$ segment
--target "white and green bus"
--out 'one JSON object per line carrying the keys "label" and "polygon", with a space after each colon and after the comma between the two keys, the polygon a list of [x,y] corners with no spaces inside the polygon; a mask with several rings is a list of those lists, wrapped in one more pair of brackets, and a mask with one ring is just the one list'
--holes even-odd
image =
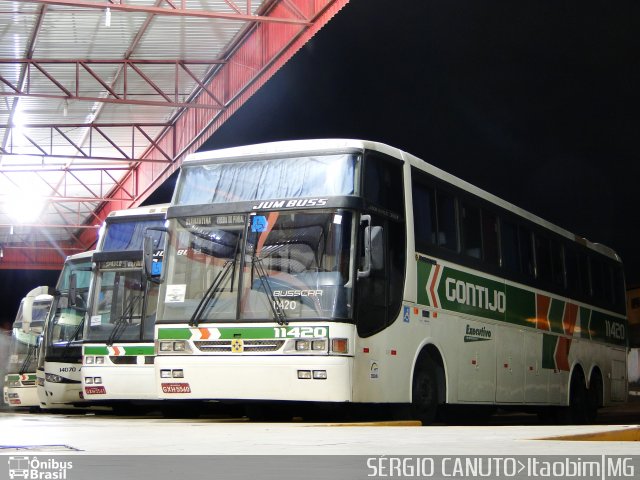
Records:
{"label": "white and green bus", "polygon": [[40,353],[38,358],[37,379],[37,392],[41,409],[65,409],[84,402],[81,381],[82,353],[81,349],[82,335],[92,277],[91,270],[92,250],[67,257],[56,286],[52,306],[45,323]]}
{"label": "white and green bus", "polygon": [[37,394],[36,379],[37,356],[39,348],[39,342],[42,334],[45,321],[51,307],[53,297],[49,293],[49,288],[45,286],[33,288],[22,300],[12,328],[12,336],[10,346],[10,353],[7,371],[4,381],[4,402],[8,405],[14,407],[38,407],[39,403]]}
{"label": "white and green bus", "polygon": [[93,254],[94,279],[84,331],[83,344],[83,386],[84,398],[95,403],[107,403],[113,406],[121,402],[156,399],[154,360],[154,324],[158,295],[158,284],[148,280],[143,271],[143,244],[145,233],[153,238],[154,260],[154,276],[158,274],[162,264],[163,232],[154,229],[163,228],[167,205],[155,205],[112,212],[105,220],[104,231],[98,251]]}
{"label": "white and green bus", "polygon": [[397,407],[428,424],[444,406],[503,406],[561,412],[566,421],[592,421],[599,407],[625,401],[627,333],[622,264],[613,250],[578,237],[398,149],[378,143],[355,140],[311,140],[274,143],[198,153],[185,159],[168,213],[168,237],[156,325],[157,358],[155,364],[159,397],[167,399],[195,399],[225,401],[310,402],[377,404],[379,409]]}

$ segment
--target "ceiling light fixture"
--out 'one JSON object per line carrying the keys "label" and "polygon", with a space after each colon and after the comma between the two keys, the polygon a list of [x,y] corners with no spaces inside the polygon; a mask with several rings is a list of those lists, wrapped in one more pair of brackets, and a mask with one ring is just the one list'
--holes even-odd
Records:
{"label": "ceiling light fixture", "polygon": [[32,193],[14,192],[14,193],[6,196],[4,200],[6,212],[15,220],[20,223],[30,223],[35,221],[40,215],[44,207],[45,200],[42,198]]}

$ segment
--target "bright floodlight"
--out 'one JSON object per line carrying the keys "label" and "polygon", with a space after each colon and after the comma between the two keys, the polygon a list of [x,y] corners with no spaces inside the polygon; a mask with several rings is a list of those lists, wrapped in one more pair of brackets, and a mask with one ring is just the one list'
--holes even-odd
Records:
{"label": "bright floodlight", "polygon": [[15,220],[20,223],[29,223],[34,221],[38,218],[44,207],[44,199],[32,194],[18,193],[14,193],[7,196],[4,201],[6,212]]}

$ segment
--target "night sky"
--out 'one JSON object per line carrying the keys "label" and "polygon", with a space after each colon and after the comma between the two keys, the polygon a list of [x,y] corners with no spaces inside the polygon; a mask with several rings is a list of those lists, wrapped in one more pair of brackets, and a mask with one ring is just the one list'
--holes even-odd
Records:
{"label": "night sky", "polygon": [[[268,141],[328,137],[359,138],[384,142],[407,151],[455,175],[575,233],[614,248],[625,262],[628,284],[640,284],[640,252],[636,246],[640,230],[636,220],[639,170],[637,140],[639,127],[640,47],[640,3],[634,1],[598,2],[438,0],[353,0],[256,94],[203,146],[202,150]],[[2,318],[37,281],[31,272],[0,272],[0,287],[5,296],[8,288],[21,289],[13,305],[3,305]],[[172,186],[170,182],[146,203],[169,202]]]}

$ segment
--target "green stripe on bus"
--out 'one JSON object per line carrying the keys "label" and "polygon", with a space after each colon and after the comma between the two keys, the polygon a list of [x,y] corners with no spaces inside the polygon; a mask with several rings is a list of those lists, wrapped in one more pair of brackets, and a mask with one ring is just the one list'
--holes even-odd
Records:
{"label": "green stripe on bus", "polygon": [[[230,340],[235,338],[250,339],[271,339],[276,337],[274,327],[259,327],[237,328],[233,327],[227,328],[218,328],[220,335],[220,339],[225,340]],[[288,331],[291,327],[286,327]]]}
{"label": "green stripe on bus", "polygon": [[158,332],[158,339],[162,340],[169,339],[182,339],[187,340],[191,338],[191,329],[187,328],[160,328]]}
{"label": "green stripe on bus", "polygon": [[[124,352],[124,356],[153,355],[155,354],[155,347],[152,345],[136,345],[132,346],[118,345],[113,345]],[[111,354],[107,346],[84,346],[84,355],[102,355],[106,356]]]}
{"label": "green stripe on bus", "polygon": [[[419,304],[442,309],[457,313],[506,322],[510,324],[533,328],[546,325],[546,322],[537,322],[537,316],[548,319],[551,332],[559,334],[565,333],[563,323],[567,301],[550,297],[549,312],[536,313],[536,293],[533,291],[440,265],[436,265],[419,257],[417,268],[418,293],[417,298]],[[579,331],[575,331],[575,336],[617,345],[626,345],[628,336],[626,320],[585,307],[579,307],[580,327]]]}
{"label": "green stripe on bus", "polygon": [[505,318],[506,322],[517,325],[536,328],[536,298],[533,292],[518,288],[511,285],[507,285],[505,290],[507,301],[507,306]]}
{"label": "green stripe on bus", "polygon": [[207,340],[232,340],[236,338],[249,339],[302,338],[308,338],[329,337],[329,326],[291,325],[288,326],[260,327],[203,327],[190,329],[172,328],[160,328],[158,334],[159,340],[177,340],[182,339]]}
{"label": "green stripe on bus", "polygon": [[125,346],[124,348],[125,356],[147,356],[155,354],[155,348],[152,344],[151,346]]}
{"label": "green stripe on bus", "polygon": [[559,337],[552,335],[547,334],[543,334],[542,359],[542,369],[556,369],[555,354],[558,341]]}
{"label": "green stripe on bus", "polygon": [[590,317],[592,312],[589,308],[583,307],[579,307],[580,325],[580,337],[586,339],[590,339],[589,327]]}
{"label": "green stripe on bus", "polygon": [[[6,375],[6,380],[9,381],[20,381],[21,379],[21,375],[19,374],[10,374]],[[24,381],[35,381],[37,377],[36,378],[36,374],[24,374],[27,375],[27,379]]]}
{"label": "green stripe on bus", "polygon": [[565,306],[565,302],[560,300],[554,299],[552,297],[548,317],[552,333],[553,332],[558,333],[564,333],[563,324],[563,318]]}
{"label": "green stripe on bus", "polygon": [[85,346],[84,349],[84,355],[108,355],[108,350],[106,346]]}

